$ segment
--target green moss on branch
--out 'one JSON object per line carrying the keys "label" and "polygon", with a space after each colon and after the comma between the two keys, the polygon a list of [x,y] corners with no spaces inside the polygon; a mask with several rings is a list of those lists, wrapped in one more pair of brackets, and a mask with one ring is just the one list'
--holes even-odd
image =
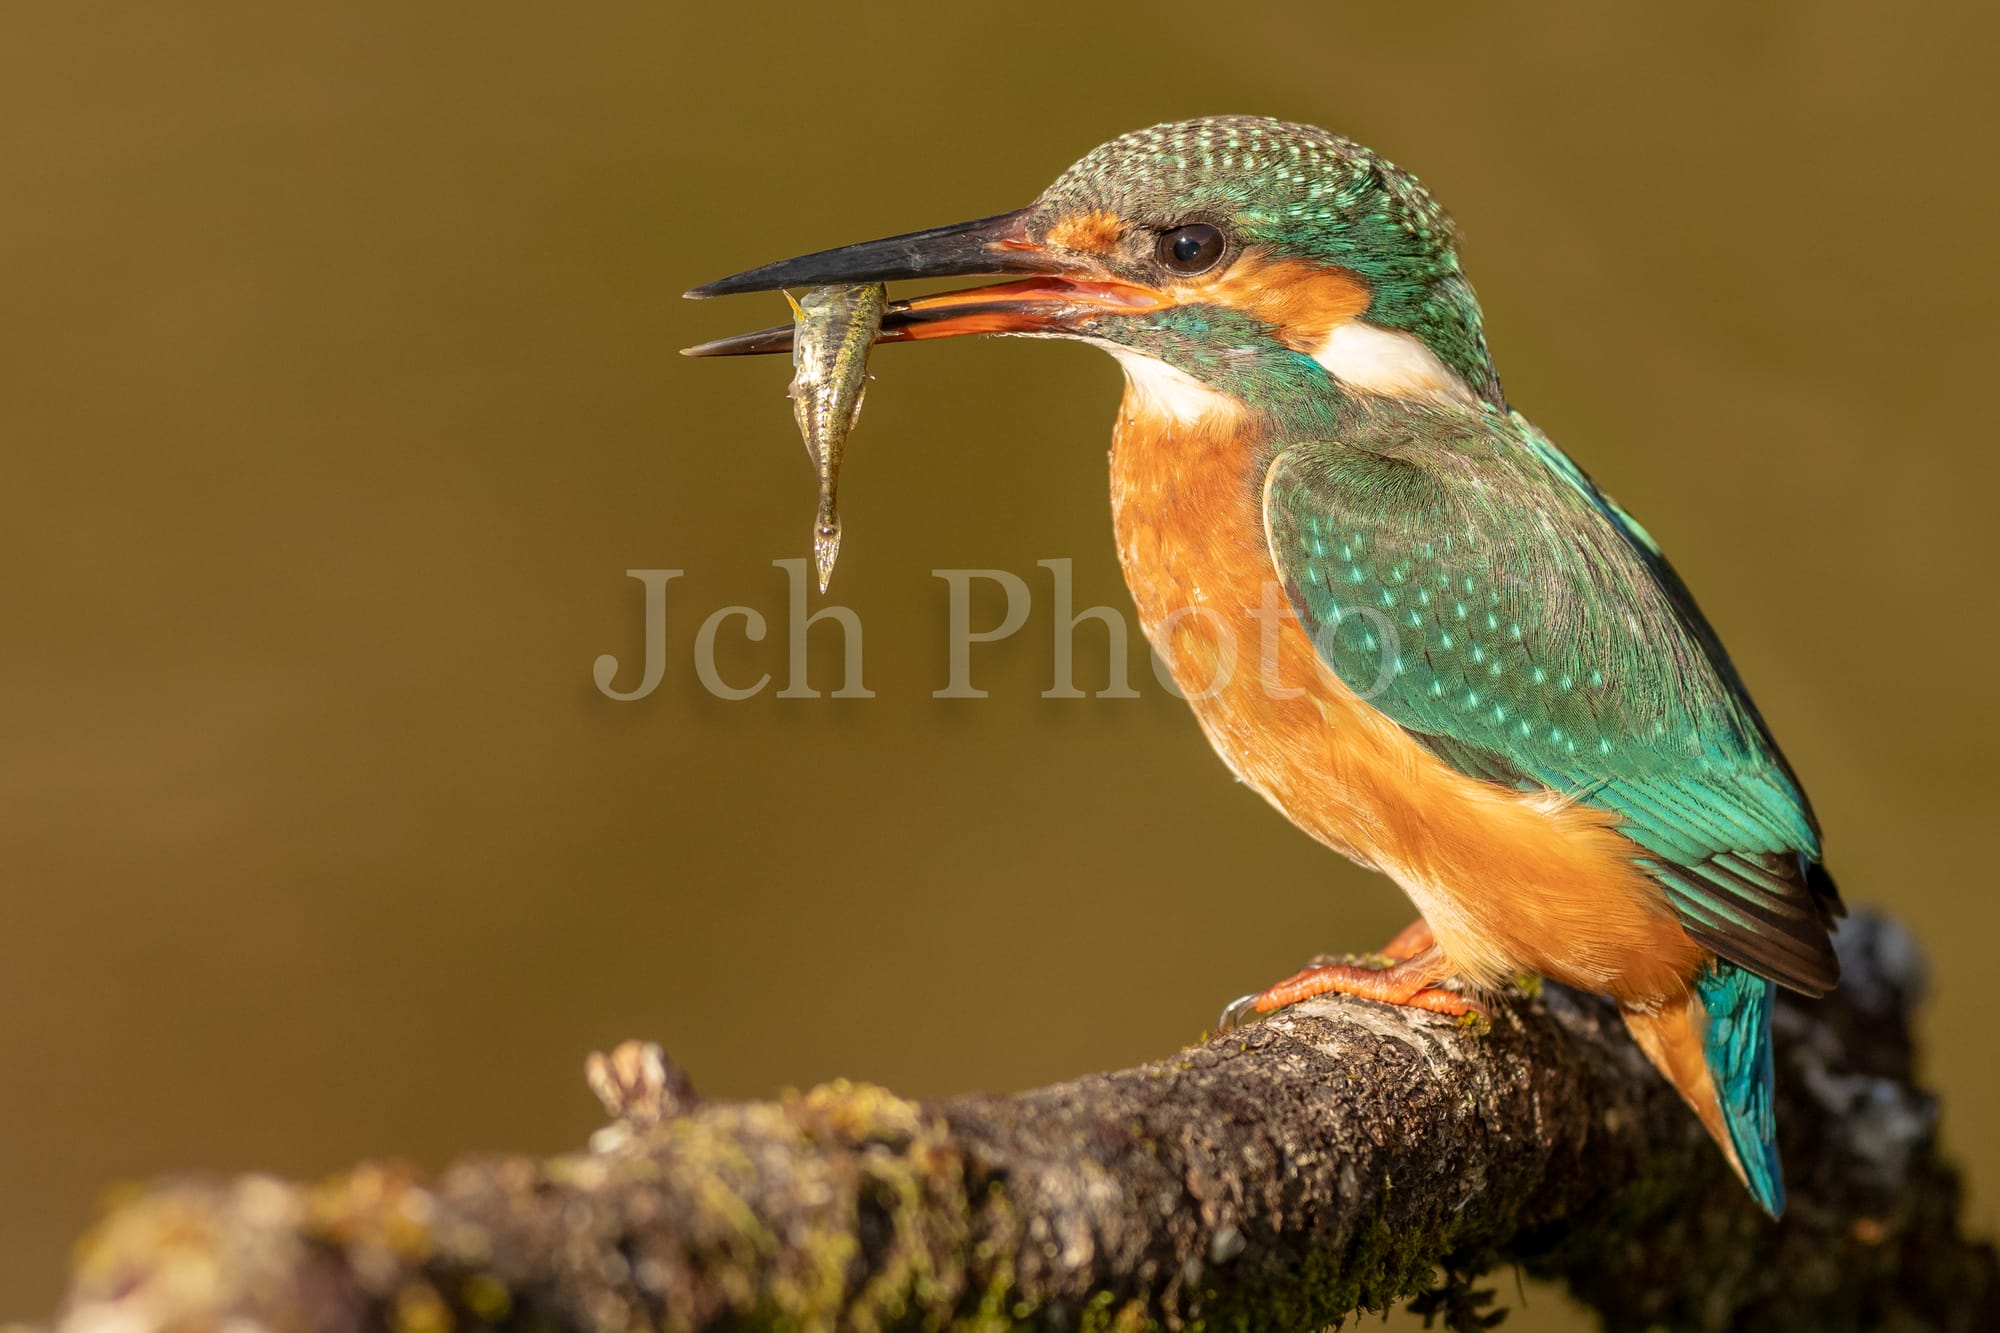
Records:
{"label": "green moss on branch", "polygon": [[620,1117],[583,1152],[544,1161],[498,1157],[464,1162],[430,1179],[397,1167],[365,1166],[317,1187],[261,1179],[167,1182],[113,1210],[85,1244],[60,1325],[66,1333],[264,1326],[285,1333],[770,1329],[806,1333],[1042,1327],[1067,1333],[1312,1329],[1413,1296],[1462,1327],[1489,1316],[1463,1277],[1511,1263],[1565,1282],[1613,1328],[1973,1329],[2000,1326],[1994,1251],[1959,1231],[1959,1184],[1935,1145],[1935,1104],[1912,1083],[1911,1018],[1919,966],[1905,936],[1882,921],[1860,919],[1841,933],[1849,981],[1832,1001],[1781,1008],[1781,1116],[1794,1203],[1782,1226],[1757,1214],[1688,1112],[1635,1051],[1608,1005],[1554,988],[1504,1007],[1484,1034],[1430,1015],[1343,999],[1311,1004],[1159,1062],[1012,1096],[914,1102],[867,1084],[835,1083],[768,1103],[701,1102],[657,1053],[636,1045],[592,1061],[591,1083]]}

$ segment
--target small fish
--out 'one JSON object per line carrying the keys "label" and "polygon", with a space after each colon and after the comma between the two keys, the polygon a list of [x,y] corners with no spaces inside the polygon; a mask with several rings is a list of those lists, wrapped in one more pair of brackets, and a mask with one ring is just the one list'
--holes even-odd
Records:
{"label": "small fish", "polygon": [[814,549],[821,592],[826,592],[840,547],[841,525],[837,510],[838,475],[846,438],[857,421],[865,391],[869,353],[880,329],[888,301],[884,285],[814,287],[798,300],[786,294],[794,313],[794,375],[789,388],[798,425],[819,478],[819,504],[814,525]]}

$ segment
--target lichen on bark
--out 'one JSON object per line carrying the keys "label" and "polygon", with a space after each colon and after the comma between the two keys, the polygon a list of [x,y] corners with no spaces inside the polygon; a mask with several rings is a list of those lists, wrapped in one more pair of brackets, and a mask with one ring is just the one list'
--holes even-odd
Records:
{"label": "lichen on bark", "polygon": [[1502,1004],[1484,1033],[1433,1015],[1341,999],[1312,1002],[1155,1063],[1018,1094],[913,1101],[867,1084],[837,1082],[767,1102],[702,1101],[665,1061],[640,1046],[593,1059],[590,1081],[619,1116],[585,1151],[542,1161],[503,1156],[463,1161],[430,1178],[396,1166],[366,1165],[315,1187],[268,1179],[166,1181],[113,1210],[86,1241],[58,1326],[66,1333],[268,1328],[283,1333],[765,1329],[817,1333],[1034,1327],[1070,1333],[1312,1330],[1416,1295],[1458,1327],[1474,1327],[1494,1312],[1468,1279],[1507,1264],[1564,1283],[1612,1328],[1980,1329],[2000,1326],[1994,1249],[1962,1234],[1957,1176],[1937,1152],[1935,1102],[1914,1083],[1910,1020],[1921,986],[1915,949],[1894,925],[1862,916],[1840,934],[1848,981],[1828,1002],[1780,1004],[1780,1118],[1794,1201],[1783,1224],[1762,1218],[1679,1100],[1648,1068],[1608,1003],[1553,987]]}

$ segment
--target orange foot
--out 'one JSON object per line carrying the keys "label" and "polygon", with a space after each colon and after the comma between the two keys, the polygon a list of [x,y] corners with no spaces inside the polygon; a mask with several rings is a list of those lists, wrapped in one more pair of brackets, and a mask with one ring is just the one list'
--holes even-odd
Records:
{"label": "orange foot", "polygon": [[[1222,1031],[1230,1031],[1252,1018],[1327,993],[1349,994],[1389,1004],[1418,1008],[1455,1017],[1481,1011],[1463,995],[1435,985],[1451,974],[1452,966],[1429,938],[1430,931],[1421,921],[1401,932],[1384,951],[1391,957],[1402,959],[1384,968],[1351,963],[1319,961],[1264,991],[1239,998],[1225,1009],[1220,1024]],[[1400,952],[1418,944],[1413,954]]]}
{"label": "orange foot", "polygon": [[1413,958],[1436,946],[1432,930],[1425,919],[1419,917],[1396,934],[1379,952],[1393,962],[1398,962]]}

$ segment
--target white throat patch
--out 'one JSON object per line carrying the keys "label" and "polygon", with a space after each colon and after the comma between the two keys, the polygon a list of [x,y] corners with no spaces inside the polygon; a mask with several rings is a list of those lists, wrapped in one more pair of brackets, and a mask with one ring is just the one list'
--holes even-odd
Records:
{"label": "white throat patch", "polygon": [[1131,390],[1151,410],[1185,421],[1193,421],[1216,413],[1237,411],[1237,405],[1228,397],[1210,388],[1185,372],[1165,362],[1105,340],[1101,344],[1116,357],[1124,371]]}
{"label": "white throat patch", "polygon": [[1359,392],[1475,409],[1480,402],[1462,379],[1415,336],[1357,321],[1338,323],[1313,354],[1313,359],[1345,385]]}

